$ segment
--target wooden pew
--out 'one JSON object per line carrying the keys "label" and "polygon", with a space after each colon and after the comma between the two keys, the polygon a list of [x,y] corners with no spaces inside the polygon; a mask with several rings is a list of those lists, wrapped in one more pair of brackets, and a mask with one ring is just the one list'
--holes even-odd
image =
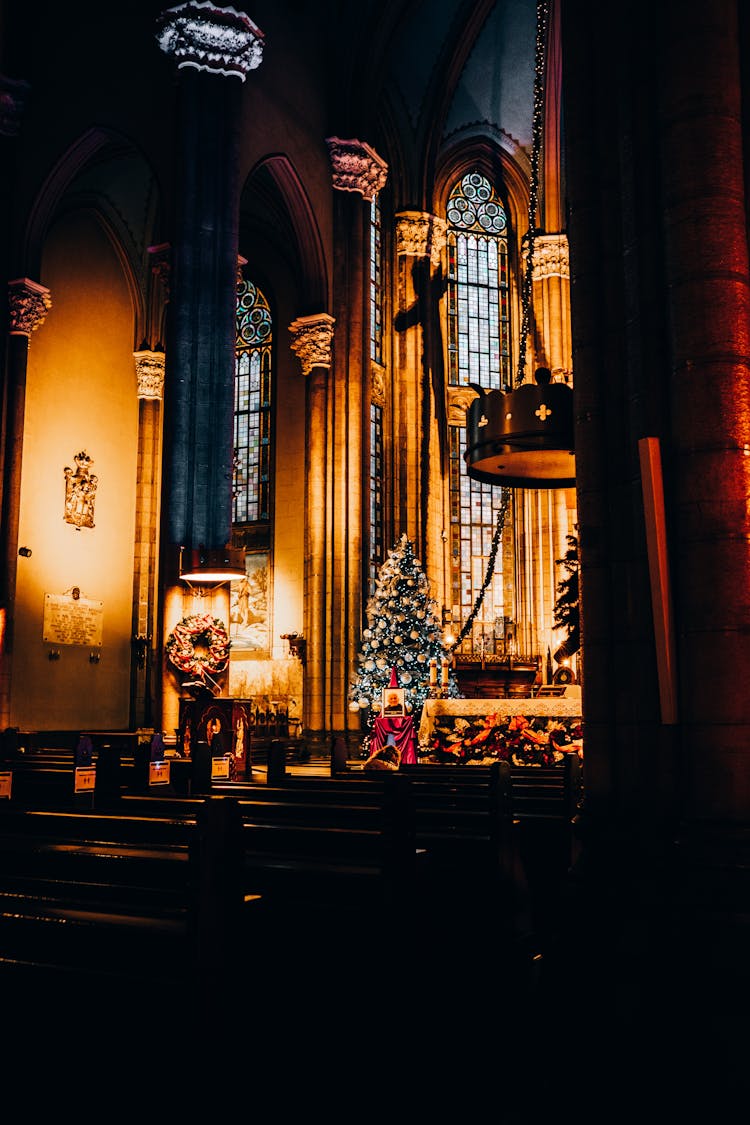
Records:
{"label": "wooden pew", "polygon": [[336,794],[316,786],[275,792],[268,790],[238,799],[243,825],[245,869],[249,879],[270,902],[282,902],[289,909],[350,919],[402,911],[417,888],[423,855],[414,838],[413,814],[405,780],[394,776],[363,800],[359,794]]}
{"label": "wooden pew", "polygon": [[61,808],[76,809],[116,803],[122,785],[127,783],[128,772],[118,756],[115,761],[108,755],[100,761],[96,754],[91,762],[96,768],[96,789],[83,795],[75,793],[75,750],[69,747],[39,747],[14,755],[3,765],[12,773],[12,782],[10,803],[17,806]]}
{"label": "wooden pew", "polygon": [[338,777],[287,777],[282,785],[241,785],[241,808],[252,811],[256,821],[271,818],[286,824],[312,817],[322,823],[368,828],[388,786],[400,780],[413,824],[413,841],[420,857],[420,878],[416,889],[412,887],[413,903],[425,918],[434,918],[436,909],[444,917],[447,904],[466,913],[470,896],[477,894],[485,909],[493,908],[506,926],[514,918],[523,891],[510,804],[509,770],[506,764],[497,762],[494,766],[460,773],[456,782],[449,771],[421,772],[420,767],[390,771],[350,771]]}
{"label": "wooden pew", "polygon": [[26,976],[38,969],[113,981],[127,979],[164,990],[198,981],[244,938],[247,908],[261,900],[242,883],[240,822],[235,803],[212,799],[203,802],[195,815],[149,816],[7,808],[0,811],[0,981],[11,970]]}

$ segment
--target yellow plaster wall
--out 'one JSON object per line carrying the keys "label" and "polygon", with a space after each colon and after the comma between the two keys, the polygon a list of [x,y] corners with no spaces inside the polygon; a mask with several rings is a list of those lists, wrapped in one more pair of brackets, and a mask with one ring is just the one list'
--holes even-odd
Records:
{"label": "yellow plaster wall", "polygon": [[[129,715],[133,562],[137,453],[138,402],[133,354],[133,312],[126,282],[109,240],[93,217],[74,213],[52,228],[44,254],[40,281],[51,290],[52,306],[44,323],[30,338],[20,506],[19,544],[32,548],[31,558],[19,558],[11,698],[11,724],[30,729],[127,728]],[[82,597],[103,603],[103,633],[99,664],[90,662],[90,646],[45,644],[42,631],[45,593],[62,594],[77,586]],[[93,528],[78,529],[64,521],[65,466],[75,467],[74,456],[84,448],[93,460],[92,471],[98,477]],[[59,648],[61,658],[50,662],[48,655],[51,648]]]}

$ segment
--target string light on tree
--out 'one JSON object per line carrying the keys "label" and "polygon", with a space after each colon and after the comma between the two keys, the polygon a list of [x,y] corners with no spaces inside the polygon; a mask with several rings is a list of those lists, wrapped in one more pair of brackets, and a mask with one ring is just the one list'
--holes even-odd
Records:
{"label": "string light on tree", "polygon": [[375,591],[366,608],[368,625],[363,633],[358,662],[358,673],[349,690],[350,711],[369,711],[371,720],[380,712],[383,690],[390,683],[391,673],[395,667],[399,687],[404,688],[406,712],[418,714],[436,681],[439,668],[443,677],[442,685],[450,697],[461,697],[456,682],[449,668],[450,655],[443,640],[441,621],[436,602],[430,595],[427,579],[409,538],[404,534],[390,551],[377,576]]}

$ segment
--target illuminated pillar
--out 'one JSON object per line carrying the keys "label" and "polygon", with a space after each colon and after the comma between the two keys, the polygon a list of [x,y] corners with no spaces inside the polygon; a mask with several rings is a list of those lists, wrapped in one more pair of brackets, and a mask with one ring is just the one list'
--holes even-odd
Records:
{"label": "illuminated pillar", "polygon": [[[524,651],[546,657],[547,648],[554,652],[564,638],[554,634],[554,610],[557,581],[565,575],[556,565],[556,560],[563,557],[567,548],[567,535],[575,532],[575,489],[523,490],[519,498],[519,510],[523,512],[525,565],[519,572],[519,603],[526,607],[519,621],[526,634]],[[570,272],[567,235],[537,233],[535,237],[532,276],[532,296],[535,330],[535,366],[545,366],[550,370],[554,381],[573,385],[570,313]]]}
{"label": "illuminated pillar", "polygon": [[9,308],[9,335],[7,347],[5,393],[6,417],[4,437],[2,485],[2,504],[0,520],[0,540],[3,544],[4,564],[0,578],[0,716],[0,729],[9,724],[14,622],[14,608],[16,584],[20,498],[28,355],[31,334],[41,326],[52,304],[50,292],[47,288],[25,277],[10,282],[8,286]]}
{"label": "illuminated pillar", "polygon": [[288,327],[293,336],[291,347],[300,360],[303,374],[306,378],[306,447],[304,501],[305,538],[304,563],[304,588],[306,655],[303,692],[303,728],[314,739],[326,731],[325,708],[330,612],[330,578],[327,547],[329,536],[329,419],[328,382],[331,360],[334,318],[325,313],[296,320]]}
{"label": "illuminated pillar", "polygon": [[330,539],[327,549],[330,572],[330,634],[325,691],[326,729],[331,736],[359,733],[360,719],[349,711],[348,688],[355,671],[362,627],[363,583],[367,567],[364,553],[367,504],[366,486],[369,445],[370,361],[369,268],[370,202],[387,181],[387,166],[370,146],[358,140],[345,140],[328,138],[334,192],[334,242],[336,249],[332,290],[338,299],[334,308],[337,346],[333,353],[329,389],[330,462],[329,515]]}
{"label": "illuminated pillar", "polygon": [[394,539],[405,532],[412,541],[438,601],[445,602],[445,541],[442,534],[449,527],[449,456],[446,348],[443,341],[445,277],[444,258],[447,222],[433,215],[419,212],[402,212],[396,215],[396,237],[398,309],[395,320],[393,375],[392,475],[394,498]]}
{"label": "illuminated pillar", "polygon": [[136,497],[136,518],[134,552],[134,585],[132,638],[133,652],[131,684],[131,726],[153,726],[153,639],[155,635],[158,566],[157,549],[158,542],[161,447],[161,415],[163,395],[165,358],[163,352],[144,350],[134,353],[139,404]]}

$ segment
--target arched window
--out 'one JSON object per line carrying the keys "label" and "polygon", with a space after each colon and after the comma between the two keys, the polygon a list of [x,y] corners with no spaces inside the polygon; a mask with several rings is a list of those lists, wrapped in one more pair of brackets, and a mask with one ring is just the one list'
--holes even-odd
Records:
{"label": "arched window", "polygon": [[272,371],[272,321],[268,303],[261,291],[250,281],[241,280],[238,285],[234,425],[233,524],[269,523],[270,513],[271,419]]}
{"label": "arched window", "polygon": [[[477,384],[486,388],[505,389],[512,384],[510,333],[507,224],[505,209],[490,181],[476,170],[465,175],[451,190],[447,207],[449,384],[456,385]],[[502,502],[502,489],[469,478],[464,464],[465,427],[450,426],[451,598],[453,619],[463,623],[470,614],[481,589],[489,565],[498,511]],[[470,634],[458,649],[465,652],[504,653],[506,639],[502,550],[498,550],[492,577]]]}

